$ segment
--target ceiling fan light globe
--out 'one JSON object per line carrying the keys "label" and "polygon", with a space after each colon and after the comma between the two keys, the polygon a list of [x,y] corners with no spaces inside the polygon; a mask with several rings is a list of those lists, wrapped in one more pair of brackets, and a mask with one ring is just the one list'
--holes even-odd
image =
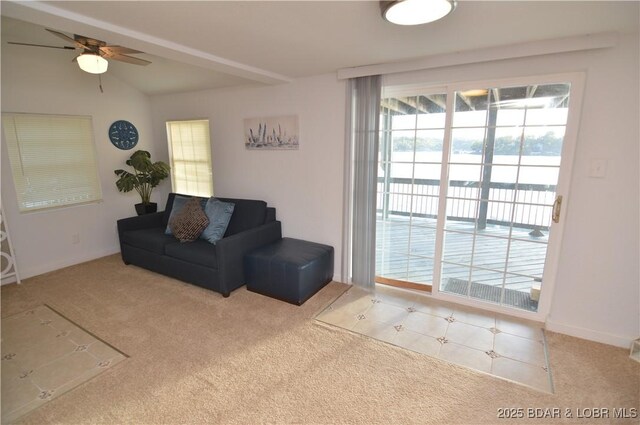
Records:
{"label": "ceiling fan light globe", "polygon": [[101,74],[107,71],[108,67],[108,61],[102,57],[98,55],[94,54],[81,54],[77,59],[78,64],[81,69],[86,72],[93,74]]}
{"label": "ceiling fan light globe", "polygon": [[444,17],[453,11],[456,4],[454,0],[395,0],[397,1],[384,2],[383,15],[384,19],[392,23],[399,25],[419,25],[435,21]]}

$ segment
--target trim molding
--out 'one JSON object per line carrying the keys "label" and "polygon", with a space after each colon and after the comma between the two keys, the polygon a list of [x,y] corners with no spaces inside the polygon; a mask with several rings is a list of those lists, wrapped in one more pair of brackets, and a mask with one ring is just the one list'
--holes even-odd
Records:
{"label": "trim molding", "polygon": [[590,34],[564,38],[552,39],[491,47],[487,48],[448,53],[429,56],[416,60],[401,62],[371,65],[340,69],[337,73],[338,80],[374,75],[381,75],[469,64],[553,54],[607,48],[616,46],[618,42],[618,33],[611,32]]}
{"label": "trim molding", "polygon": [[40,264],[37,266],[21,270],[21,280],[64,268],[100,258],[116,254],[120,252],[119,246],[113,246],[115,247],[97,250],[71,259],[44,264]]}
{"label": "trim molding", "polygon": [[575,337],[628,349],[630,348],[631,344],[637,336],[631,336],[617,335],[605,332],[598,331],[581,327],[564,324],[553,321],[551,318],[547,318],[545,325],[545,329],[550,331],[564,334]]}
{"label": "trim molding", "polygon": [[430,294],[432,291],[432,284],[422,284],[406,281],[395,279],[386,278],[381,276],[375,276],[375,282],[381,284],[400,288],[409,289],[425,292]]}

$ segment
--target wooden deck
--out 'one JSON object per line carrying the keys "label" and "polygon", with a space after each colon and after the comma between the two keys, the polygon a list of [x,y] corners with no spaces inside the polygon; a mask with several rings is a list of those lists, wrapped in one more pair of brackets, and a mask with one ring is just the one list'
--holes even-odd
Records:
{"label": "wooden deck", "polygon": [[[535,237],[529,235],[530,229],[522,228],[511,228],[512,239],[509,246],[510,227],[506,226],[490,225],[484,230],[478,232],[474,240],[474,223],[450,220],[445,226],[445,243],[440,290],[446,290],[446,285],[454,280],[496,287],[503,287],[508,290],[518,291],[528,294],[532,285],[537,281],[541,281],[547,247],[547,236]],[[376,275],[387,278],[425,284],[433,284],[433,277],[436,231],[436,223],[435,219],[394,216],[384,219],[379,215],[377,225]],[[474,294],[483,292],[473,290]]]}

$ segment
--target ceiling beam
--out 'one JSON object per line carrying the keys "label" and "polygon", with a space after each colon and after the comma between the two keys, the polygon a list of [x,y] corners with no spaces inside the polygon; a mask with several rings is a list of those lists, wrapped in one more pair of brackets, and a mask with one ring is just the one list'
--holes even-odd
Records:
{"label": "ceiling beam", "polygon": [[461,92],[457,92],[458,97],[468,106],[469,110],[474,111],[475,109],[475,108],[471,100]]}
{"label": "ceiling beam", "polygon": [[403,98],[399,100],[413,108],[416,112],[417,113],[423,113],[427,112],[426,108],[416,97],[410,96],[412,97]]}
{"label": "ceiling beam", "polygon": [[440,97],[434,97],[437,96],[442,96],[440,95],[424,95],[424,97],[430,101],[443,110],[446,110],[446,101],[444,98]]}
{"label": "ceiling beam", "polygon": [[497,88],[493,88],[492,91],[493,96],[494,100],[493,104],[499,107],[500,97],[500,90]]}
{"label": "ceiling beam", "polygon": [[22,2],[2,1],[2,15],[59,30],[70,32],[76,34],[85,34],[89,36],[107,41],[111,44],[123,45],[150,54],[184,63],[266,84],[278,84],[292,82],[293,78],[231,60],[134,30],[86,16],[57,7],[53,4],[36,1]]}
{"label": "ceiling beam", "polygon": [[415,108],[398,98],[383,98],[381,101],[381,106],[402,115],[411,115],[416,113]]}
{"label": "ceiling beam", "polygon": [[567,94],[561,97],[556,101],[552,107],[552,108],[556,108],[560,107],[567,101],[569,97],[569,93],[567,93]]}
{"label": "ceiling beam", "polygon": [[422,114],[426,114],[445,109],[447,104],[442,100],[435,99],[429,96],[420,95],[416,97],[397,97],[383,98],[381,101],[381,107],[389,109],[403,115]]}

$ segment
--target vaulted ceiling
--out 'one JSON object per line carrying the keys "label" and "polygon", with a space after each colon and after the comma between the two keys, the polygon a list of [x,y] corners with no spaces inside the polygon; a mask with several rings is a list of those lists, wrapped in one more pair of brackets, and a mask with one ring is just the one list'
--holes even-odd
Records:
{"label": "vaulted ceiling", "polygon": [[[381,19],[378,1],[88,1],[20,2],[2,1],[2,40],[3,58],[10,49],[25,49],[21,46],[6,45],[5,40],[56,45],[65,44],[45,31],[44,27],[72,34],[80,34],[147,52],[139,57],[153,61],[147,68],[113,62],[108,70],[148,95],[243,85],[284,83],[297,78],[332,72],[345,68],[409,60],[433,55],[540,40],[612,31],[638,32],[638,2],[585,1],[553,2],[459,1],[455,11],[439,22],[413,27],[395,26]],[[61,60],[73,59],[73,52],[61,52]]]}

